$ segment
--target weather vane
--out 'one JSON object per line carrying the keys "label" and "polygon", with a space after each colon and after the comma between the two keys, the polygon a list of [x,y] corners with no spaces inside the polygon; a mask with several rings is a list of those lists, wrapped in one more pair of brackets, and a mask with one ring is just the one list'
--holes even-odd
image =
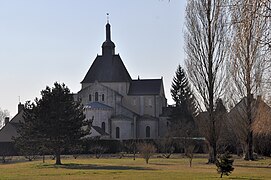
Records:
{"label": "weather vane", "polygon": [[109,23],[109,13],[106,13],[107,17],[107,23]]}

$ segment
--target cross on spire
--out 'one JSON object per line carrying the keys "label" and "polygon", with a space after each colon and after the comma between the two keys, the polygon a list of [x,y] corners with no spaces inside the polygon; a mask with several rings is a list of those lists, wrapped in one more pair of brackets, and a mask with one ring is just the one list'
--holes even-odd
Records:
{"label": "cross on spire", "polygon": [[107,19],[107,23],[109,23],[109,13],[106,13]]}

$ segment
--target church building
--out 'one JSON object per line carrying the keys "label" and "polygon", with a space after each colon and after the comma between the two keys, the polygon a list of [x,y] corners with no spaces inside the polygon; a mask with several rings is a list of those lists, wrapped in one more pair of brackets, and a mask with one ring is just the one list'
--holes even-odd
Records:
{"label": "church building", "polygon": [[103,139],[117,139],[121,140],[128,139],[154,139],[165,136],[167,129],[167,118],[162,116],[162,110],[167,106],[167,102],[164,91],[163,82],[163,78],[155,79],[132,79],[123,62],[119,54],[115,54],[115,45],[111,38],[110,25],[107,21],[106,28],[106,39],[102,46],[102,55],[97,55],[81,83],[82,87],[80,91],[74,95],[75,100],[80,101],[84,105],[85,109],[86,118],[92,120],[91,136],[97,136]]}

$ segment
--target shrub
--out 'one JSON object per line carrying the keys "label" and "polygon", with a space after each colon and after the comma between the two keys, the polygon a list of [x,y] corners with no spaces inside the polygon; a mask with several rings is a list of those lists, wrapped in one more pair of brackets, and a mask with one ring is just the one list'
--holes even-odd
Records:
{"label": "shrub", "polygon": [[149,160],[152,155],[152,154],[156,152],[156,148],[153,144],[147,143],[141,143],[140,145],[139,143],[139,148],[138,148],[140,153],[141,153],[142,156],[145,160],[148,165]]}

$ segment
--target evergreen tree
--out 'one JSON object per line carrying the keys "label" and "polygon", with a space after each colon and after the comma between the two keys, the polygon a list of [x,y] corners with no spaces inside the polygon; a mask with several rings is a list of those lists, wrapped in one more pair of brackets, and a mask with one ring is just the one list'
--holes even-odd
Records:
{"label": "evergreen tree", "polygon": [[39,149],[44,149],[44,147],[55,155],[56,159],[56,164],[61,164],[60,154],[64,151],[68,151],[72,147],[79,143],[80,138],[84,136],[87,133],[81,129],[85,124],[84,119],[83,108],[79,103],[74,101],[69,89],[63,84],[55,83],[53,88],[46,87],[46,89],[41,91],[41,99],[36,98],[34,103],[26,103],[24,111],[24,120],[18,129],[19,136],[20,137],[16,139],[22,144],[28,145],[32,142],[35,147]]}
{"label": "evergreen tree", "polygon": [[27,101],[24,106],[24,111],[23,118],[24,118],[23,122],[20,122],[17,129],[19,136],[15,138],[13,136],[13,138],[15,142],[15,146],[18,150],[20,155],[24,156],[24,157],[30,161],[31,161],[36,158],[37,155],[43,155],[46,153],[50,153],[50,152],[45,146],[45,139],[42,139],[42,137],[39,133],[38,135],[37,131],[34,129],[38,127],[35,124],[36,118],[35,116],[37,108],[35,108],[35,104],[30,102],[31,101]]}
{"label": "evergreen tree", "polygon": [[198,110],[197,101],[196,103],[195,97],[189,83],[188,79],[184,70],[180,65],[178,65],[171,87],[171,91],[172,99],[174,100],[176,107],[181,107],[183,112],[185,113],[189,113],[193,115],[196,115]]}
{"label": "evergreen tree", "polygon": [[185,72],[183,68],[179,65],[175,74],[175,76],[172,83],[171,90],[171,94],[176,106],[173,111],[171,117],[171,122],[172,126],[175,130],[172,131],[185,131],[190,130],[195,128],[195,127],[194,117],[197,115],[198,109],[197,103],[195,99],[194,95],[189,84],[189,82]]}
{"label": "evergreen tree", "polygon": [[223,175],[225,175],[229,176],[232,171],[234,170],[233,165],[234,160],[233,160],[231,155],[228,152],[220,156],[216,163],[218,173],[220,173],[220,177],[221,179]]}

